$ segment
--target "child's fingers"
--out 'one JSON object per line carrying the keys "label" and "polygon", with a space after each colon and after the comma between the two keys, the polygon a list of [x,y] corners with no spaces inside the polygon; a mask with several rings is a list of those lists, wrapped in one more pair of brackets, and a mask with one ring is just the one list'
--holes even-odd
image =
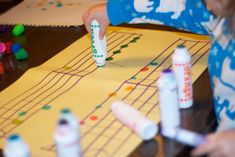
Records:
{"label": "child's fingers", "polygon": [[85,27],[88,32],[91,33],[91,31],[90,27],[92,19],[89,17],[87,17],[84,22]]}
{"label": "child's fingers", "polygon": [[104,37],[106,33],[106,26],[102,26],[102,24],[100,30],[99,34],[99,38],[102,40]]}
{"label": "child's fingers", "polygon": [[206,156],[211,157],[223,157],[224,155],[222,151],[217,149]]}
{"label": "child's fingers", "polygon": [[83,15],[82,18],[84,24],[85,22],[85,21],[89,13],[87,10]]}
{"label": "child's fingers", "polygon": [[214,151],[218,148],[218,144],[215,142],[208,142],[206,143],[201,145],[192,151],[191,155],[194,156],[198,156],[207,154],[211,154],[209,153]]}

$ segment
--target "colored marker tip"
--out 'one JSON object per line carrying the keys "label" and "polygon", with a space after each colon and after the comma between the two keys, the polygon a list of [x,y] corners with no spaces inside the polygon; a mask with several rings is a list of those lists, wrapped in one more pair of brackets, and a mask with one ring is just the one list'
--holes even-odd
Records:
{"label": "colored marker tip", "polygon": [[64,108],[66,109],[61,110],[61,113],[71,113],[70,109]]}
{"label": "colored marker tip", "polygon": [[171,73],[173,71],[170,69],[165,69],[164,68],[163,73]]}
{"label": "colored marker tip", "polygon": [[62,119],[59,121],[59,125],[67,125],[68,123],[68,121],[64,119]]}
{"label": "colored marker tip", "polygon": [[185,46],[181,44],[182,45],[178,45],[177,48],[185,48]]}
{"label": "colored marker tip", "polygon": [[96,65],[100,68],[105,67],[105,65]]}
{"label": "colored marker tip", "polygon": [[14,141],[19,139],[20,138],[18,134],[13,134],[9,136],[8,139],[10,141]]}

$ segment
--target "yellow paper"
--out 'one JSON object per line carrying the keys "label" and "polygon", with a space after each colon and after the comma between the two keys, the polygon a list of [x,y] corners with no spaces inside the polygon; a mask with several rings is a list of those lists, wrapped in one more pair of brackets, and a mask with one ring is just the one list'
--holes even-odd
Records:
{"label": "yellow paper", "polygon": [[192,58],[192,75],[194,82],[207,67],[207,56],[210,48],[209,37],[203,36],[173,32],[150,30],[110,27],[107,36],[107,41],[108,57],[112,57],[112,60],[106,61],[106,66],[98,69],[92,57],[91,43],[89,35],[87,35],[78,40],[50,60],[38,67],[29,70],[17,81],[8,88],[0,93],[0,128],[1,138],[0,143],[3,148],[5,141],[5,137],[12,133],[19,133],[29,145],[33,157],[52,157],[56,156],[53,135],[58,119],[59,111],[64,108],[70,108],[80,120],[81,126],[81,146],[85,157],[123,157],[129,154],[139,145],[142,140],[127,127],[120,123],[113,115],[110,110],[110,106],[113,101],[122,100],[131,105],[152,120],[158,123],[160,119],[156,89],[156,82],[162,69],[167,68],[171,68],[172,53],[177,45],[183,44],[188,48]]}

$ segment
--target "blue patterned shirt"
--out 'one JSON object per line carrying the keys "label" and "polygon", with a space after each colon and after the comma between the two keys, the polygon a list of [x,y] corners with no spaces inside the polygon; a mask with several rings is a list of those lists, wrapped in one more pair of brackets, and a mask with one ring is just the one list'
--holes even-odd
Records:
{"label": "blue patterned shirt", "polygon": [[208,59],[208,67],[213,95],[215,111],[219,124],[218,131],[235,128],[235,42],[228,27],[229,23],[229,20],[223,18],[215,17],[212,12],[208,11],[203,1],[204,0],[131,0],[108,0],[107,6],[107,10],[110,21],[113,25],[118,25],[122,23],[145,23],[160,24],[177,28],[177,29],[190,31],[199,34],[210,35],[211,39],[211,50]]}

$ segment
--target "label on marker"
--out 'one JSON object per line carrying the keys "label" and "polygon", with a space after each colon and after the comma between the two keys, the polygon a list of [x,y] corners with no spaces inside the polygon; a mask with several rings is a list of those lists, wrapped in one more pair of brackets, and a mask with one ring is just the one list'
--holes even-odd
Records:
{"label": "label on marker", "polygon": [[107,56],[106,43],[106,35],[101,41],[99,37],[100,25],[96,20],[93,20],[91,24],[91,41],[92,45],[93,57],[98,67],[104,66],[105,64],[105,60]]}
{"label": "label on marker", "polygon": [[175,53],[174,53],[172,58],[173,64],[172,64],[175,76],[177,81],[178,89],[178,95],[179,107],[183,109],[191,107],[193,104],[193,94],[192,87],[191,68],[191,57],[187,49],[184,45],[180,45],[175,49]]}

